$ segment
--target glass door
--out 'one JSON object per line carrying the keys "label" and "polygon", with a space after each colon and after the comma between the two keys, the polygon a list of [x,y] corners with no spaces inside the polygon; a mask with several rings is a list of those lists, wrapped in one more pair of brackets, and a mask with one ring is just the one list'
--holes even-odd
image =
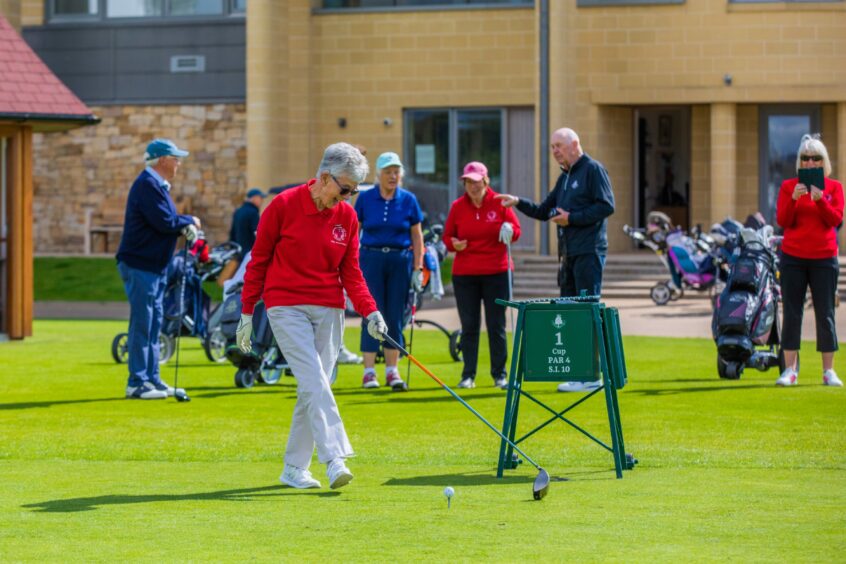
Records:
{"label": "glass door", "polygon": [[759,196],[759,209],[770,224],[775,225],[776,205],[781,183],[786,179],[796,176],[796,156],[802,134],[819,132],[820,114],[819,106],[803,105],[805,106],[761,106],[759,124],[760,151],[759,158],[760,185]]}
{"label": "glass door", "polygon": [[469,161],[481,161],[488,167],[491,184],[496,191],[507,191],[504,185],[506,152],[503,145],[503,125],[506,109],[413,109],[405,111],[405,162],[407,166],[405,184],[418,198],[424,211],[432,222],[442,222],[448,213],[451,202],[463,192],[459,180],[463,166]]}

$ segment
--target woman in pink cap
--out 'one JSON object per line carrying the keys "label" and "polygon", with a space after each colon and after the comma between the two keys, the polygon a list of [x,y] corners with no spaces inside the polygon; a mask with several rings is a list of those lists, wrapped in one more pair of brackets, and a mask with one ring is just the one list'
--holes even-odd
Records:
{"label": "woman in pink cap", "polygon": [[484,306],[490,353],[491,374],[497,387],[505,389],[507,385],[506,361],[507,357],[505,307],[495,303],[496,298],[509,299],[509,245],[520,237],[519,220],[512,209],[501,206],[490,186],[487,167],[482,162],[470,162],[464,168],[462,178],[465,194],[452,203],[444,231],[444,242],[449,250],[455,252],[452,270],[454,291],[462,329],[461,346],[464,366],[459,388],[475,388],[480,325],[480,303]]}

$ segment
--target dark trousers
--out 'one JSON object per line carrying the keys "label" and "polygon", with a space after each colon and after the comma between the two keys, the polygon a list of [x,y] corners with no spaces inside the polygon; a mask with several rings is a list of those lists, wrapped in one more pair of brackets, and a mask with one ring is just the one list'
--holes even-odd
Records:
{"label": "dark trousers", "polygon": [[[409,294],[413,253],[409,250],[385,252],[362,248],[360,252],[360,266],[365,280],[379,310],[383,315],[387,326],[389,336],[403,346],[404,316],[409,299]],[[362,352],[379,352],[379,342],[371,336],[366,329],[368,323],[367,319],[362,319],[362,327],[360,345]],[[389,343],[384,343],[384,348],[393,348]]]}
{"label": "dark trousers", "polygon": [[789,350],[799,350],[806,289],[810,287],[814,310],[817,336],[816,349],[821,353],[838,351],[838,344],[835,325],[835,296],[839,271],[839,265],[836,257],[827,259],[804,259],[783,254],[780,263],[780,278],[783,302],[783,321],[782,348]]}
{"label": "dark trousers", "polygon": [[122,262],[118,262],[118,268],[130,306],[130,314],[127,339],[129,376],[127,386],[136,387],[149,382],[154,385],[161,385],[159,366],[159,336],[163,319],[163,298],[167,283],[166,272],[154,273],[130,267]]}
{"label": "dark trousers", "polygon": [[462,378],[475,378],[477,366],[481,318],[480,313],[480,304],[484,304],[485,318],[487,329],[490,353],[491,374],[494,379],[508,377],[505,366],[507,359],[506,323],[506,307],[494,303],[497,298],[508,299],[508,272],[489,275],[453,275],[453,286],[462,329],[461,342],[461,351],[464,363]]}
{"label": "dark trousers", "polygon": [[579,296],[582,290],[586,291],[588,296],[597,296],[601,295],[602,277],[606,256],[602,254],[590,253],[566,257],[561,263],[559,270],[559,276],[560,296],[565,297]]}

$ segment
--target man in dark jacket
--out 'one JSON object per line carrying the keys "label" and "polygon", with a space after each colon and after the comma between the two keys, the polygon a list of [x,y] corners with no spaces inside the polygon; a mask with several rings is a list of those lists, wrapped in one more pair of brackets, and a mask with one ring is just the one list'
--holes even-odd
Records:
{"label": "man in dark jacket", "polygon": [[162,381],[159,374],[159,335],[163,318],[163,300],[166,284],[166,270],[175,250],[177,238],[182,232],[190,242],[196,238],[201,223],[197,217],[178,214],[170,193],[170,185],[180,165],[180,159],[188,155],[168,139],[156,139],[147,146],[145,157],[146,167],[132,184],[127,200],[123,233],[117,256],[117,265],[130,305],[130,314],[127,343],[129,376],[126,391],[126,399],[162,399],[174,395],[175,390]]}
{"label": "man in dark jacket", "polygon": [[[591,296],[599,296],[601,292],[602,276],[608,247],[607,234],[607,219],[614,211],[614,199],[610,179],[603,165],[586,154],[581,147],[579,137],[572,129],[562,128],[552,134],[550,143],[552,152],[562,171],[553,189],[540,204],[511,195],[504,194],[496,196],[505,207],[515,206],[526,215],[544,221],[548,220],[557,224],[559,264],[558,282],[561,296],[578,296],[583,289]],[[578,391],[598,386],[599,382],[585,384],[565,382],[559,386],[559,391]]]}
{"label": "man in dark jacket", "polygon": [[242,257],[251,250],[256,238],[256,233],[259,221],[261,205],[267,195],[258,188],[252,188],[247,192],[245,202],[234,212],[230,232],[230,240],[240,245]]}

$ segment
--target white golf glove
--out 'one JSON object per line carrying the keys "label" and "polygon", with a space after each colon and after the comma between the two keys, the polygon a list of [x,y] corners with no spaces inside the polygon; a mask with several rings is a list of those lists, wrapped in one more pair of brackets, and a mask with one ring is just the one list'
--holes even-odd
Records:
{"label": "white golf glove", "polygon": [[381,313],[377,310],[367,316],[368,323],[367,330],[371,337],[380,341],[384,341],[385,339],[384,334],[386,334],[388,330],[387,326]]}
{"label": "white golf glove", "polygon": [[411,285],[414,292],[418,293],[423,291],[423,271],[415,269],[412,273],[411,280]]}
{"label": "white golf glove", "polygon": [[252,315],[242,313],[236,332],[236,342],[238,346],[243,353],[249,353],[251,349],[252,321]]}
{"label": "white golf glove", "polygon": [[512,241],[514,231],[511,222],[504,222],[501,227],[499,234],[499,241],[506,245],[510,245]]}
{"label": "white golf glove", "polygon": [[196,241],[199,235],[199,230],[195,225],[191,224],[184,227],[181,232],[189,243]]}

